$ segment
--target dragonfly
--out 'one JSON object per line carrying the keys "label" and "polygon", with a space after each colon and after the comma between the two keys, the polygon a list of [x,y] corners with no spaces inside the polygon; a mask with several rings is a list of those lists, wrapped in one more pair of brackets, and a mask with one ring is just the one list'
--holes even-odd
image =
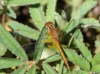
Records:
{"label": "dragonfly", "polygon": [[58,32],[57,31],[55,27],[53,26],[54,24],[53,23],[49,21],[50,22],[48,22],[45,24],[47,29],[48,29],[48,31],[53,40],[59,51],[64,61],[66,66],[67,66],[68,69],[70,69],[68,62],[66,58],[60,45]]}

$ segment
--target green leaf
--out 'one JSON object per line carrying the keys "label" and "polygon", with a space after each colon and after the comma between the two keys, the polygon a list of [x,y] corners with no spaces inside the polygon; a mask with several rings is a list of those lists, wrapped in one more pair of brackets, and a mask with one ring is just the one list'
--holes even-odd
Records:
{"label": "green leaf", "polygon": [[99,65],[95,65],[92,69],[91,71],[96,74],[100,73],[100,63]]}
{"label": "green leaf", "polygon": [[78,40],[83,41],[83,37],[82,33],[80,29],[77,29],[75,33],[74,39],[80,39]]}
{"label": "green leaf", "polygon": [[67,10],[67,13],[65,9],[67,8],[65,6],[64,10],[61,11],[61,17],[62,17],[64,21],[66,21],[67,24],[68,22],[68,15],[71,16],[69,14],[71,13],[67,14],[68,12]]}
{"label": "green leaf", "polygon": [[49,0],[42,0],[41,4],[40,2],[41,6],[45,6],[47,4]]}
{"label": "green leaf", "polygon": [[92,66],[94,66],[100,64],[100,53],[98,53],[93,57],[92,62]]}
{"label": "green leaf", "polygon": [[81,68],[89,71],[90,69],[90,65],[88,61],[84,59],[81,55],[79,55],[75,52],[70,49],[65,49],[67,50],[64,50],[70,61],[71,61],[75,64],[81,67]]}
{"label": "green leaf", "polygon": [[34,64],[29,70],[27,73],[28,74],[36,74],[36,66]]}
{"label": "green leaf", "polygon": [[36,27],[41,31],[45,23],[44,12],[42,7],[34,5],[34,6],[29,7],[29,9],[30,15],[35,24]]}
{"label": "green leaf", "polygon": [[28,59],[26,53],[25,52],[19,44],[15,39],[15,38],[11,36],[11,34],[7,32],[1,24],[0,25],[0,42],[6,46],[11,52],[20,58],[24,60],[27,60]]}
{"label": "green leaf", "polygon": [[62,74],[64,65],[64,61],[62,60],[61,59],[61,64],[60,65],[58,73],[59,71],[59,74]]}
{"label": "green leaf", "polygon": [[9,8],[8,9],[7,15],[11,17],[12,18],[16,19],[16,14],[13,9]]}
{"label": "green leaf", "polygon": [[5,68],[7,68],[17,66],[21,65],[26,64],[26,63],[20,60],[15,59],[11,58],[0,58],[0,69]]}
{"label": "green leaf", "polygon": [[39,36],[39,32],[36,30],[31,28],[26,25],[24,25],[15,21],[11,21],[10,20],[9,25],[14,31],[14,32],[19,34],[25,37],[30,38],[34,40],[37,40]]}
{"label": "green leaf", "polygon": [[60,29],[61,30],[63,30],[68,23],[56,12],[55,11],[54,17],[56,21],[58,26]]}
{"label": "green leaf", "polygon": [[68,33],[74,29],[75,27],[79,25],[80,21],[78,20],[73,20],[75,19],[71,20],[67,26],[66,26],[64,30],[67,34]]}
{"label": "green leaf", "polygon": [[72,18],[75,19],[82,19],[80,18],[84,17],[84,14],[85,16],[87,12],[91,10],[95,5],[96,7],[97,1],[95,0],[90,0],[88,1],[84,1],[84,3],[82,3],[78,10],[76,10],[78,11],[74,13],[76,14],[73,14]]}
{"label": "green leaf", "polygon": [[100,29],[100,25],[99,20],[97,20],[93,18],[89,18],[85,19],[82,19],[81,22],[83,24],[82,27],[84,28],[88,28],[86,27],[90,28],[93,28],[99,30]]}
{"label": "green leaf", "polygon": [[78,74],[90,74],[87,72],[82,70],[78,70],[77,73]]}
{"label": "green leaf", "polygon": [[46,74],[58,74],[51,66],[45,63],[43,64],[42,64],[44,71],[45,69]]}
{"label": "green leaf", "polygon": [[75,42],[83,56],[84,56],[90,63],[92,59],[92,55],[88,48],[87,48],[83,42],[84,41],[78,40],[80,39],[75,39]]}
{"label": "green leaf", "polygon": [[88,72],[81,70],[76,70],[78,71],[72,70],[74,71],[71,71],[67,74],[90,74]]}
{"label": "green leaf", "polygon": [[56,8],[56,4],[57,0],[49,0],[47,7],[46,14],[46,22],[50,21],[54,23],[54,13]]}
{"label": "green leaf", "polygon": [[20,6],[29,5],[36,4],[41,2],[41,0],[9,0],[9,4],[8,5],[13,7],[16,6]]}
{"label": "green leaf", "polygon": [[68,43],[68,47],[69,47],[73,39],[78,39],[82,41],[83,41],[83,36],[80,30],[81,29],[77,29],[74,33],[73,35],[72,33],[72,36]]}
{"label": "green leaf", "polygon": [[12,73],[10,74],[25,74],[26,68],[27,70],[27,65],[23,66],[20,68],[16,70]]}
{"label": "green leaf", "polygon": [[84,18],[86,19],[81,19],[81,23],[85,24],[83,25],[86,26],[84,25],[91,26],[91,24],[99,24],[99,21],[93,18]]}
{"label": "green leaf", "polygon": [[3,56],[7,50],[7,49],[1,42],[0,44],[0,56]]}
{"label": "green leaf", "polygon": [[68,73],[68,68],[67,70],[66,66],[63,66],[63,70],[62,74],[64,74]]}
{"label": "green leaf", "polygon": [[44,62],[49,63],[49,62],[53,62],[61,59],[62,57],[60,55],[56,54],[57,55],[53,55],[47,58],[46,59]]}
{"label": "green leaf", "polygon": [[46,38],[47,34],[47,30],[46,26],[44,26],[40,34],[36,44],[35,47],[34,58],[33,59],[37,62],[40,60],[42,52],[43,52],[44,45],[45,43],[45,39],[43,38]]}

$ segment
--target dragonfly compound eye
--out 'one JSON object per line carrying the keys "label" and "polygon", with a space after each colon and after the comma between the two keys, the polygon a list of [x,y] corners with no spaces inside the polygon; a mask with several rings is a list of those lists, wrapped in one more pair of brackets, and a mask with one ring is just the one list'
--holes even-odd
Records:
{"label": "dragonfly compound eye", "polygon": [[49,27],[53,26],[53,23],[52,22],[48,22],[47,21],[46,26]]}

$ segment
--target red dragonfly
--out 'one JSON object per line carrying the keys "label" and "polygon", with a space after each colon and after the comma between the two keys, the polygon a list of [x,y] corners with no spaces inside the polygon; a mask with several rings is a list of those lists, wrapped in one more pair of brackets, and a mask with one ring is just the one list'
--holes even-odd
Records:
{"label": "red dragonfly", "polygon": [[48,22],[45,24],[49,32],[49,33],[53,39],[54,42],[59,50],[62,57],[68,69],[70,69],[69,65],[65,56],[60,45],[58,37],[58,34],[55,28],[56,27],[54,27],[52,22]]}

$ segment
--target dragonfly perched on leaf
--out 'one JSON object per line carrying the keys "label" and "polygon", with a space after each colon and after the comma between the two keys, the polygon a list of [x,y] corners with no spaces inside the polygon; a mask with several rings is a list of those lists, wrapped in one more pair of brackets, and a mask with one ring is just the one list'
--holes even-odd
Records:
{"label": "dragonfly perched on leaf", "polygon": [[48,37],[51,37],[53,42],[52,42],[54,45],[51,44],[51,46],[57,45],[56,46],[60,53],[64,61],[66,66],[67,66],[68,70],[70,68],[66,58],[60,45],[58,32],[57,32],[56,28],[55,28],[53,23],[51,22],[47,22],[44,27],[40,34],[40,35],[36,43],[34,55],[34,59],[36,62],[37,63],[38,63],[40,58],[43,51],[43,48],[46,43],[49,43],[45,41],[49,39],[45,38],[44,40],[44,38],[47,34],[48,32],[50,36]]}
{"label": "dragonfly perched on leaf", "polygon": [[58,33],[53,25],[53,23],[52,22],[48,22],[45,24],[47,28],[49,33],[57,47],[65,63],[68,69],[70,68],[66,58],[60,45],[59,41],[59,37]]}

